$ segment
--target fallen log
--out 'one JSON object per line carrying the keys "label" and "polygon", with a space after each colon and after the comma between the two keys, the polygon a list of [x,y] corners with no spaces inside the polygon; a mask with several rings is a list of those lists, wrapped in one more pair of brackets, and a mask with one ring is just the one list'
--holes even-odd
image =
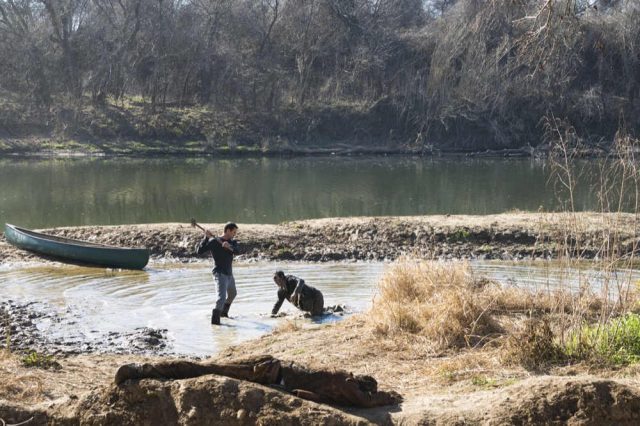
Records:
{"label": "fallen log", "polygon": [[169,361],[152,364],[127,364],[120,367],[115,374],[115,385],[120,385],[128,380],[151,379],[187,379],[212,374],[221,375],[271,386],[291,393],[301,398],[319,402],[347,406],[370,407],[399,404],[403,398],[396,392],[378,391],[377,382],[373,377],[365,375],[354,375],[343,370],[330,371],[313,369],[291,362],[284,362],[270,356],[266,355],[228,363],[177,361]]}

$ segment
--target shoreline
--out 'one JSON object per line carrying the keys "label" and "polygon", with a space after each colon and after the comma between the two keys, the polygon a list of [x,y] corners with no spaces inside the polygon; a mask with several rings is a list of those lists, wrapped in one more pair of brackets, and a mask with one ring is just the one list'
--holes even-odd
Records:
{"label": "shoreline", "polygon": [[[142,149],[125,147],[119,150],[101,150],[89,145],[84,149],[36,149],[0,150],[0,159],[95,158],[147,158],[151,159],[164,158],[230,158],[317,157],[332,156],[341,157],[378,156],[407,157],[456,158],[461,157],[473,159],[532,159],[546,158],[551,154],[548,146],[513,148],[481,149],[477,150],[462,148],[417,148],[406,146],[375,146],[346,144],[315,146],[264,149],[252,146],[209,148],[204,141],[201,147],[184,149],[180,147]],[[605,158],[611,155],[607,150],[593,148],[587,148],[575,153],[577,158],[584,158],[588,159]],[[24,141],[27,146],[33,143]]]}
{"label": "shoreline", "polygon": [[[254,147],[218,148],[213,149],[203,148],[195,150],[191,149],[153,150],[148,151],[144,150],[126,149],[121,152],[82,150],[14,150],[0,151],[0,159],[16,158],[20,159],[37,158],[172,158],[199,158],[204,157],[215,158],[310,157],[335,156],[339,157],[360,156],[392,156],[453,158],[458,157],[481,158],[536,158],[545,157],[549,154],[547,148],[529,149],[512,148],[506,149],[485,149],[481,150],[457,149],[428,149],[404,147],[366,146],[340,144],[336,146],[320,147],[303,147],[280,149],[259,149]],[[590,151],[583,153],[584,157],[600,157],[607,154],[600,151]]]}
{"label": "shoreline", "polygon": [[[469,215],[398,216],[390,217],[357,217],[314,219],[271,224],[239,224],[240,228],[238,239],[243,247],[239,261],[255,259],[281,261],[390,261],[406,255],[427,259],[476,259],[493,260],[553,259],[563,255],[567,247],[564,243],[568,238],[580,242],[581,258],[588,259],[596,258],[602,249],[601,238],[612,226],[618,229],[618,249],[621,255],[631,254],[640,240],[637,234],[638,220],[633,214],[567,213],[539,213],[513,212],[500,214],[475,216]],[[57,236],[123,247],[148,247],[153,261],[168,259],[181,262],[196,260],[194,249],[202,233],[185,223],[65,227],[39,230]],[[2,235],[0,239],[0,263],[40,261],[40,257],[9,245]],[[224,224],[201,224],[214,232],[223,228]]]}

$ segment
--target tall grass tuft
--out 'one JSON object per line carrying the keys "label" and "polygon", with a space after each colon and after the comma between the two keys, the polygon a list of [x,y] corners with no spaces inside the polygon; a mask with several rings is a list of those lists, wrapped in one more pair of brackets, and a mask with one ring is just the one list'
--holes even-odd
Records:
{"label": "tall grass tuft", "polygon": [[566,359],[563,349],[558,343],[555,335],[551,327],[549,316],[546,315],[540,318],[531,318],[525,321],[523,329],[510,334],[506,340],[504,356],[504,360],[510,363],[514,363],[520,365],[529,370],[542,370],[549,366]]}
{"label": "tall grass tuft", "polygon": [[448,263],[414,260],[405,258],[391,265],[379,282],[378,294],[374,300],[368,319],[378,334],[389,336],[408,333],[425,337],[440,348],[469,346],[479,343],[486,337],[500,329],[492,318],[489,310],[494,302],[483,289],[491,284],[481,280],[475,280],[469,265],[465,263]]}

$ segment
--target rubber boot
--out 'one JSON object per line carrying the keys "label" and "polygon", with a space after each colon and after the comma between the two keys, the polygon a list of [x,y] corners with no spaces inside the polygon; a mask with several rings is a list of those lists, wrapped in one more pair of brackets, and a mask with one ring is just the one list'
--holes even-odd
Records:
{"label": "rubber boot", "polygon": [[231,303],[225,303],[223,307],[222,314],[221,312],[221,317],[229,318],[228,317],[228,315]]}
{"label": "rubber boot", "polygon": [[211,320],[211,324],[216,325],[220,325],[220,318],[221,314],[219,310],[217,309],[213,309],[212,314]]}

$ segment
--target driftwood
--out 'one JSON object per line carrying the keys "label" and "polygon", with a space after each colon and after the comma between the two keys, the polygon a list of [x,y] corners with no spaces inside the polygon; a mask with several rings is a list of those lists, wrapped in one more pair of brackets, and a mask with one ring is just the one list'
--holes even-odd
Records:
{"label": "driftwood", "polygon": [[212,374],[221,375],[271,386],[283,389],[301,398],[318,402],[348,406],[371,407],[397,404],[402,401],[402,397],[394,392],[377,391],[377,381],[373,377],[356,375],[342,370],[331,371],[310,369],[292,362],[283,362],[268,355],[246,359],[235,362],[218,364],[211,362],[199,363],[184,361],[170,361],[153,364],[127,364],[120,367],[115,374],[115,382],[118,386],[127,380],[146,379],[185,379]]}

